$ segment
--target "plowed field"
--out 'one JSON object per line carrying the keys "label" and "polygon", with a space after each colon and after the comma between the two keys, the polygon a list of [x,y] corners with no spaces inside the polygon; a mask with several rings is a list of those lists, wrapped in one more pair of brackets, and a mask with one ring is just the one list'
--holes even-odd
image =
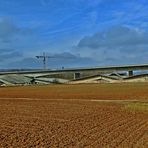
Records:
{"label": "plowed field", "polygon": [[81,148],[85,147],[92,148],[108,148],[112,147],[133,148],[148,148],[148,112],[147,108],[148,102],[148,84],[140,83],[142,84],[120,84],[86,85],[59,85],[41,86],[19,87],[14,87],[0,88],[0,147],[5,148],[13,147],[17,148],[26,147],[36,147],[55,148],[59,147],[64,148]]}

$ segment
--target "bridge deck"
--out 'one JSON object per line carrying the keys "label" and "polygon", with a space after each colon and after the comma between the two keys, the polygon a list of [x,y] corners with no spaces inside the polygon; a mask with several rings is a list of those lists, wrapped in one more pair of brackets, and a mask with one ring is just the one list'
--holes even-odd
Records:
{"label": "bridge deck", "polygon": [[0,71],[0,75],[7,74],[28,74],[43,73],[57,73],[72,72],[80,72],[95,71],[102,72],[117,71],[129,71],[133,70],[131,71],[138,70],[148,70],[148,64],[142,64],[140,65],[127,65],[111,66],[97,67],[93,67],[83,68],[85,67],[80,68],[76,68],[60,69],[53,69],[47,70],[49,69],[45,70],[41,69],[36,70],[30,69],[32,70],[27,70],[27,72],[24,68],[23,70],[19,69],[14,71],[12,70],[8,71],[10,70],[6,71]]}

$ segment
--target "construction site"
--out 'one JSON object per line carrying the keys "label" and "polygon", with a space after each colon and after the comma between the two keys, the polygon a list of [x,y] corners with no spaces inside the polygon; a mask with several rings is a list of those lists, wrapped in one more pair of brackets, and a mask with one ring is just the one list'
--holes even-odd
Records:
{"label": "construction site", "polygon": [[134,82],[148,82],[148,72],[147,74],[148,68],[148,64],[145,64],[141,65],[132,65],[112,66],[101,67],[79,68],[59,69],[45,69],[45,66],[44,69],[33,70],[33,69],[28,70],[22,69],[0,71],[0,85],[3,86],[25,85],[46,84],[68,84],[93,83],[113,83]]}
{"label": "construction site", "polygon": [[1,118],[0,123],[0,147],[50,147],[55,148],[59,147],[64,148],[68,147],[79,148],[85,147],[92,148],[97,148],[108,147],[112,148],[116,147],[129,148],[133,147],[136,148],[148,148],[148,122],[147,118],[148,114],[148,90],[148,76],[147,72],[148,68],[148,64],[144,64],[142,65],[128,65],[116,66],[75,68],[63,69],[48,69],[45,67],[42,69],[29,69],[1,70],[0,75],[0,114]]}
{"label": "construction site", "polygon": [[43,60],[43,69],[21,69],[1,70],[0,73],[0,124],[0,147],[40,147],[55,148],[59,147],[63,148],[67,148],[71,147],[76,148],[81,148],[85,147],[90,148],[112,148],[116,147],[129,148],[148,148],[148,122],[147,118],[148,114],[148,64],[134,65],[124,65],[74,68],[48,69],[46,62],[49,57],[44,54],[36,57]]}
{"label": "construction site", "polygon": [[0,0],[0,148],[148,148],[148,47],[148,0],[49,0]]}

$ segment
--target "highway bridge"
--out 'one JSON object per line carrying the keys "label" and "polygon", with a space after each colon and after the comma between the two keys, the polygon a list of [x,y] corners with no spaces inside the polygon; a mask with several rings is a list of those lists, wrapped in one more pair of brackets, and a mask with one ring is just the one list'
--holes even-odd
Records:
{"label": "highway bridge", "polygon": [[[0,73],[0,86],[5,85],[20,85],[39,84],[60,83],[67,83],[71,82],[76,79],[73,83],[77,83],[77,80],[81,80],[80,82],[86,81],[85,79],[87,78],[87,82],[92,82],[96,83],[101,82],[119,82],[134,81],[134,82],[138,81],[144,82],[148,81],[148,74],[145,73],[148,69],[148,64],[142,64],[140,65],[126,65],[114,66],[94,67],[79,68],[59,69],[50,69],[46,70],[40,69],[25,69],[5,70],[1,70]],[[137,77],[134,72],[135,71],[139,71],[146,74],[147,75],[141,75]]]}
{"label": "highway bridge", "polygon": [[76,68],[60,69],[49,69],[45,70],[39,69],[35,70],[33,69],[27,70],[23,69],[23,70],[18,69],[14,70],[10,70],[0,71],[0,75],[13,74],[23,74],[28,75],[26,74],[30,75],[28,74],[37,75],[35,74],[39,75],[42,74],[40,75],[53,74],[66,73],[70,72],[75,73],[79,73],[81,74],[83,72],[93,72],[104,73],[108,73],[117,72],[126,71],[128,72],[130,76],[134,74],[133,73],[134,71],[138,71],[139,69],[139,71],[148,70],[148,64],[143,64],[139,65],[127,65],[111,66],[94,67],[89,67],[83,68],[85,67],[80,68]]}
{"label": "highway bridge", "polygon": [[23,70],[18,69],[14,70],[10,70],[0,71],[0,75],[5,74],[24,74],[35,73],[33,74],[38,73],[55,73],[70,72],[82,72],[86,71],[84,72],[91,71],[104,72],[119,71],[128,71],[143,70],[148,70],[148,64],[142,64],[138,65],[124,65],[114,66],[110,66],[94,67],[88,67],[76,68],[60,69],[50,69],[45,70],[39,69],[35,70],[31,69],[26,71],[25,69]]}
{"label": "highway bridge", "polygon": [[148,64],[140,64],[138,65],[127,65],[111,66],[97,67],[75,68],[61,69],[57,69],[41,70],[42,69],[35,70],[31,69],[33,70],[21,70],[19,69],[14,71],[10,70],[6,71],[0,71],[0,75],[13,74],[21,74],[29,76],[31,76],[31,75],[35,77],[46,75],[53,74],[69,73],[73,73],[74,75],[74,79],[76,79],[80,77],[82,73],[86,72],[87,73],[93,73],[91,74],[98,73],[109,73],[116,72],[127,71],[130,77],[131,76],[132,76],[134,71],[139,71],[148,70]]}

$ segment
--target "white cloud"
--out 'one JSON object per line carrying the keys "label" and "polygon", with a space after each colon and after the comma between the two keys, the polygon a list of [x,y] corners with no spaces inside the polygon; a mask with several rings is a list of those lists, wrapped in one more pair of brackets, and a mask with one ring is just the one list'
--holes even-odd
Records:
{"label": "white cloud", "polygon": [[101,32],[98,32],[90,36],[86,36],[81,39],[78,43],[78,44],[74,50],[82,55],[86,55],[96,60],[97,60],[104,65],[106,63],[109,65],[116,65],[119,63],[127,64],[134,63],[147,63],[148,61],[147,59],[148,55],[148,32],[137,28],[135,29],[123,26],[116,26],[105,30]]}
{"label": "white cloud", "polygon": [[113,48],[117,48],[130,46],[141,45],[148,45],[148,33],[146,32],[141,31],[138,29],[133,29],[123,26],[116,26],[102,32],[100,32],[96,33],[91,36],[86,36],[80,40],[79,44],[78,42],[78,47],[83,48],[85,48],[98,49],[103,47],[108,48],[112,47]]}

